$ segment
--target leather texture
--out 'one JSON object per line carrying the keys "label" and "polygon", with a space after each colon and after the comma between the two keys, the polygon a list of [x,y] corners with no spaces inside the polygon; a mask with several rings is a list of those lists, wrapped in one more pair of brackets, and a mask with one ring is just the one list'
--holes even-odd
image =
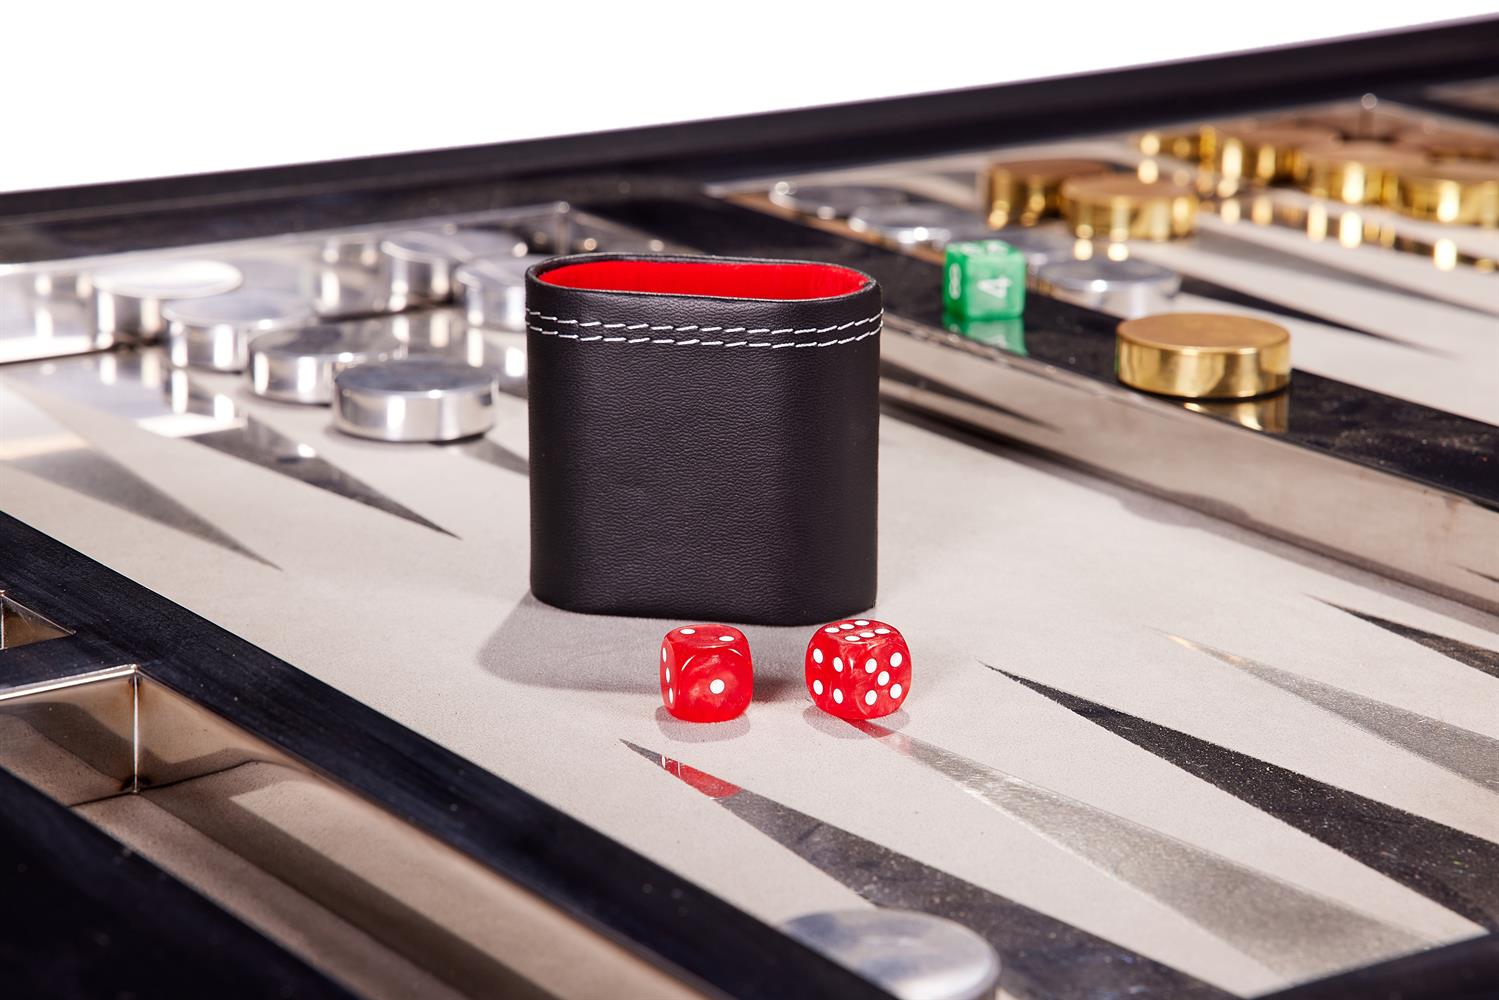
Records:
{"label": "leather texture", "polygon": [[838,296],[790,300],[582,289],[547,284],[539,274],[586,260],[717,261],[727,266],[799,263],[750,259],[594,254],[558,258],[533,266],[526,276],[531,485],[531,585],[543,602],[580,612],[779,625],[812,624],[863,612],[875,601],[880,289],[867,275],[858,291]]}

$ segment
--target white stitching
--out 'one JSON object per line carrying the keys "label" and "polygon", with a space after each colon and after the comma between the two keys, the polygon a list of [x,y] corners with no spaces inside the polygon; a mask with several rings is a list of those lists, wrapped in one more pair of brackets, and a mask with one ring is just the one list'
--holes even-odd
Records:
{"label": "white stitching", "polygon": [[740,327],[727,328],[713,327],[659,325],[610,323],[606,324],[599,321],[583,321],[552,316],[527,308],[526,315],[557,324],[585,327],[601,326],[606,329],[648,329],[653,331],[746,333],[779,335],[789,333],[795,335],[841,331],[880,320],[883,315],[882,311],[871,316],[838,325],[818,328],[780,329],[759,328],[750,330]]}
{"label": "white stitching", "polygon": [[679,340],[668,338],[639,337],[635,338],[592,336],[581,337],[575,333],[564,333],[529,324],[527,329],[541,335],[573,340],[583,343],[594,341],[634,344],[647,343],[664,345],[671,344],[679,346],[709,346],[767,348],[775,349],[786,348],[823,348],[856,342],[881,333],[882,324],[869,331],[847,338],[824,341],[790,342],[703,341],[696,339]]}

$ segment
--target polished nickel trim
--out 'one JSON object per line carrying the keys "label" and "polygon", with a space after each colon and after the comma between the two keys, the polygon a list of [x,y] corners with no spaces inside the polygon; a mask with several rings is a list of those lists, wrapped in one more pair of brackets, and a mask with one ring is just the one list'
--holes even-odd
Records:
{"label": "polished nickel trim", "polygon": [[577,969],[588,969],[586,979],[634,995],[689,999],[704,995],[471,858],[151,677],[132,664],[0,690],[0,765],[169,871],[325,973],[365,996],[513,997],[542,999],[579,992]]}
{"label": "polished nickel trim", "polygon": [[139,669],[134,665],[122,665],[79,674],[20,685],[0,690],[0,712],[4,712],[4,703],[14,699],[36,696],[73,688],[83,684],[98,683],[116,679],[133,677]]}
{"label": "polished nickel trim", "polygon": [[22,604],[0,589],[0,650],[8,649],[71,635],[69,631]]}
{"label": "polished nickel trim", "polygon": [[1096,472],[1194,508],[1495,613],[1499,613],[1499,547],[1499,511],[1467,497],[1222,419],[1203,419],[1204,414],[1024,356],[1002,351],[887,312],[881,393],[889,399],[980,431],[1035,445]]}

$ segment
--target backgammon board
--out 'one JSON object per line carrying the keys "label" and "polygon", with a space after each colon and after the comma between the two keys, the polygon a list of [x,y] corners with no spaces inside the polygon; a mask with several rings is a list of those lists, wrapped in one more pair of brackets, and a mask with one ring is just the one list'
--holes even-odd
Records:
{"label": "backgammon board", "polygon": [[[1000,955],[1002,997],[1483,996],[1499,985],[1499,229],[1499,128],[1483,82],[1404,84],[1370,94],[1354,79],[1308,99],[1138,115],[1127,127],[984,133],[942,143],[896,129],[829,163],[774,149],[742,162],[454,183],[438,195],[379,190],[351,208],[319,201],[147,211],[140,229],[101,217],[15,222],[0,230],[0,601],[0,758],[6,795],[60,824],[92,824],[67,851],[137,854],[231,916],[224,968],[267,950],[256,975],[293,977],[301,996],[881,996],[776,928],[814,911],[901,908],[947,917],[979,933]],[[662,705],[654,657],[670,621],[567,613],[529,594],[526,327],[508,260],[591,250],[809,258],[863,269],[884,286],[879,482],[879,600],[868,616],[900,625],[916,664],[909,698],[894,716],[850,725],[812,707],[801,675],[807,628],[744,626],[756,649],[755,701],[740,719],[710,726],[679,722]],[[110,328],[125,274],[200,279],[229,268],[236,286],[307,310],[286,328],[334,325],[362,342],[481,368],[493,378],[492,429],[448,444],[394,443],[341,434],[325,406],[268,397],[262,376]],[[1291,333],[1290,389],[1230,404],[1141,393],[1115,377],[1115,331],[1121,320],[1163,312],[1267,319]],[[1014,322],[973,323],[942,308],[945,246],[997,237],[1028,254],[1028,306]],[[1185,232],[1132,228],[1164,185],[1191,204]],[[1115,229],[1087,221],[1081,176],[1120,180]],[[443,286],[402,254],[436,244],[458,276]],[[1380,170],[1390,173],[1388,199],[1349,191]],[[143,307],[174,315],[167,291]]]}

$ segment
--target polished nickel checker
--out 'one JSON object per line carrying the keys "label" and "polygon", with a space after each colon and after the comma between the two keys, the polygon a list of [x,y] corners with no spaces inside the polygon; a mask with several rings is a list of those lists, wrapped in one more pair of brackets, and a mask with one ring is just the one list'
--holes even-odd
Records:
{"label": "polished nickel checker", "polygon": [[335,374],[343,368],[367,362],[382,361],[399,356],[405,346],[394,335],[369,323],[318,325],[290,331],[265,333],[253,338],[248,345],[251,386],[257,395],[286,402],[327,405],[333,400]]}
{"label": "polished nickel checker", "polygon": [[525,273],[530,266],[548,259],[545,255],[492,256],[475,259],[459,267],[453,274],[469,326],[501,331],[520,332],[525,331]]}
{"label": "polished nickel checker", "polygon": [[176,260],[164,262],[124,264],[95,271],[91,276],[93,326],[100,335],[119,333],[150,340],[160,336],[167,328],[161,310],[166,302],[217,295],[237,288],[243,280],[239,269],[225,262],[210,260]]}
{"label": "polished nickel checker", "polygon": [[445,442],[481,434],[494,424],[495,375],[485,369],[432,357],[365,363],[341,370],[334,378],[334,428],[351,435],[393,442]]}
{"label": "polished nickel checker", "polygon": [[828,220],[849,217],[858,210],[907,202],[911,196],[903,190],[878,185],[798,185],[782,182],[773,188],[769,196],[773,203],[800,213]]}
{"label": "polished nickel checker", "polygon": [[293,293],[242,287],[232,291],[203,298],[171,301],[162,307],[162,317],[166,324],[168,357],[174,366],[230,372],[244,371],[248,363],[248,340],[257,334],[298,328],[316,322],[315,309],[307,298]]}
{"label": "polished nickel checker", "polygon": [[989,1000],[996,995],[1000,973],[1000,959],[986,940],[958,923],[924,913],[891,909],[873,909],[813,913],[789,921],[781,927],[792,938],[869,979],[900,1000]]}
{"label": "polished nickel checker", "polygon": [[387,310],[389,296],[387,292],[386,283],[376,269],[365,269],[357,265],[341,263],[324,265],[317,273],[315,301],[318,314],[326,319],[334,319],[381,313]]}
{"label": "polished nickel checker", "polygon": [[460,255],[456,259],[463,261],[474,260],[483,257],[521,257],[527,253],[528,246],[525,241],[510,233],[490,229],[472,228],[461,228],[449,237]]}
{"label": "polished nickel checker", "polygon": [[987,238],[991,235],[987,223],[975,213],[954,206],[933,202],[897,202],[888,204],[861,206],[851,214],[848,221],[851,229],[873,235],[901,247],[924,246],[941,246],[952,241]]}
{"label": "polished nickel checker", "polygon": [[345,235],[326,238],[318,249],[315,291],[317,311],[325,318],[351,317],[385,312],[387,303],[379,236],[371,234]]}
{"label": "polished nickel checker", "polygon": [[483,256],[507,255],[516,256],[525,252],[525,244],[513,236],[489,230],[471,229],[450,233],[415,230],[397,233],[381,241],[380,251],[384,261],[389,306],[394,310],[449,301],[454,293],[454,269],[462,263]]}
{"label": "polished nickel checker", "polygon": [[1138,259],[1114,260],[1096,258],[1087,260],[1060,261],[1043,266],[1036,275],[1040,291],[1059,299],[1118,316],[1133,317],[1164,311],[1181,286],[1180,275],[1167,269]]}

